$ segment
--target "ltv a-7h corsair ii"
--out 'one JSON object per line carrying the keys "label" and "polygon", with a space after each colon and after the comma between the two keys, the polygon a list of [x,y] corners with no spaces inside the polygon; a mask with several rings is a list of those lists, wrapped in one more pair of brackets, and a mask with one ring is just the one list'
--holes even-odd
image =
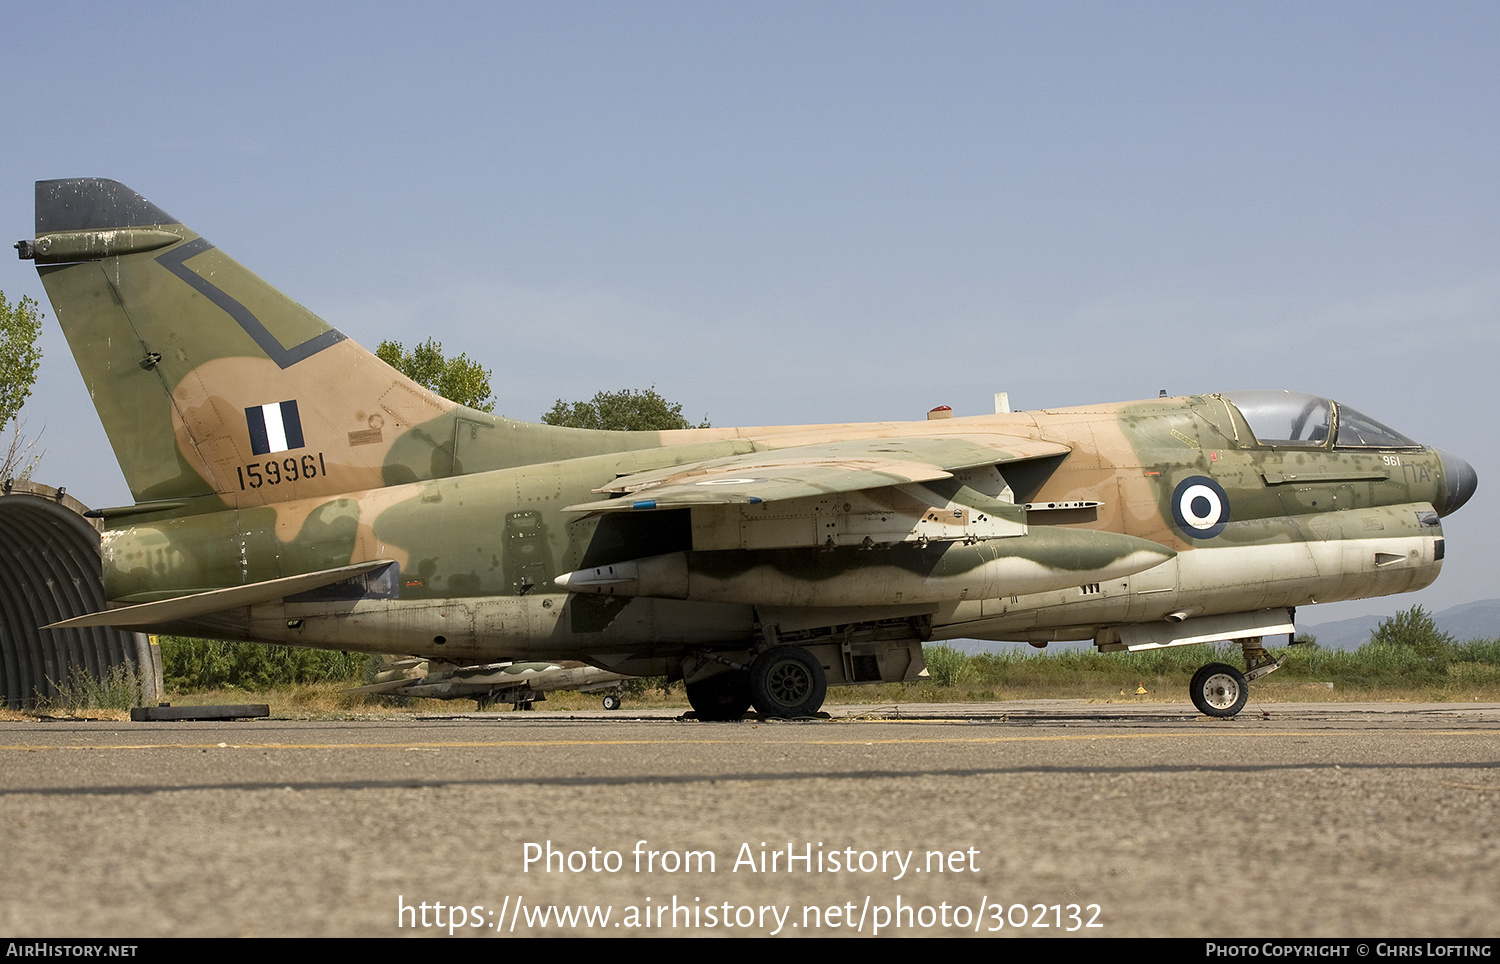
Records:
{"label": "ltv a-7h corsair ii", "polygon": [[36,264],[136,502],[104,511],[103,568],[109,610],[67,621],[304,646],[409,654],[458,665],[575,658],[614,672],[682,678],[700,719],[808,715],[821,707],[828,685],[912,679],[922,671],[922,643],[959,638],[1034,642],[1092,639],[1101,650],[1132,650],[1220,640],[1241,641],[1248,670],[1212,663],[1193,677],[1190,695],[1203,713],[1230,717],[1245,704],[1248,681],[1273,669],[1261,638],[1291,631],[1294,606],[1417,590],[1434,581],[1443,561],[1442,517],[1462,506],[1477,486],[1473,468],[1329,399],[1286,391],[1250,391],[913,422],[631,432],[588,431],[526,423],[463,408],[414,384],[135,192],[109,179],[39,181],[35,238],[16,247]]}
{"label": "ltv a-7h corsair ii", "polygon": [[412,657],[387,660],[376,671],[374,681],[345,692],[436,699],[474,699],[481,711],[496,702],[508,702],[518,709],[530,709],[535,702],[545,701],[549,692],[560,690],[575,690],[585,693],[603,693],[602,704],[605,709],[616,710],[622,706],[621,685],[626,677],[575,661],[542,661],[454,664],[441,660]]}

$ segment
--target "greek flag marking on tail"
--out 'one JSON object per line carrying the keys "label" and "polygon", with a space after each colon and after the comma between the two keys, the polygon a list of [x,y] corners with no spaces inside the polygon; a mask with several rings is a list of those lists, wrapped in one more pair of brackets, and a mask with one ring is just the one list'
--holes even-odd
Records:
{"label": "greek flag marking on tail", "polygon": [[301,448],[305,445],[296,399],[282,402],[249,407],[245,410],[253,454],[261,455]]}

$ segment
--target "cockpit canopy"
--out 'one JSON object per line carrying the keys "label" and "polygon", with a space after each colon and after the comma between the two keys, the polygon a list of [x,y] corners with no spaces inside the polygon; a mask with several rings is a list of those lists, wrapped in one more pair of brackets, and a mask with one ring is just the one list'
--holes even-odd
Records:
{"label": "cockpit canopy", "polygon": [[1334,448],[1421,449],[1420,444],[1383,424],[1347,406],[1336,403],[1329,399],[1298,392],[1279,390],[1248,390],[1223,393],[1240,411],[1260,444],[1282,447],[1327,448],[1331,437]]}

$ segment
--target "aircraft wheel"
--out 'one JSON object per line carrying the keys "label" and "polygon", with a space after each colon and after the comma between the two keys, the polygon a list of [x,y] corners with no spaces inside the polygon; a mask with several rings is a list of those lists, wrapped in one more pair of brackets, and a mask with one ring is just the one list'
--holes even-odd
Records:
{"label": "aircraft wheel", "polygon": [[758,656],[750,668],[750,700],[762,715],[770,717],[799,717],[812,715],[820,708],[826,695],[826,676],[816,657],[806,650],[795,646],[777,646]]}
{"label": "aircraft wheel", "polygon": [[1189,693],[1196,708],[1205,715],[1220,718],[1230,718],[1236,716],[1244,707],[1248,698],[1248,683],[1243,674],[1232,666],[1217,663],[1203,666],[1193,675]]}
{"label": "aircraft wheel", "polygon": [[738,721],[749,709],[751,701],[745,673],[731,670],[693,683],[687,683],[685,688],[688,700],[700,721]]}
{"label": "aircraft wheel", "polygon": [[621,708],[622,702],[621,697],[617,694],[610,694],[603,697],[603,708],[607,710],[617,710]]}

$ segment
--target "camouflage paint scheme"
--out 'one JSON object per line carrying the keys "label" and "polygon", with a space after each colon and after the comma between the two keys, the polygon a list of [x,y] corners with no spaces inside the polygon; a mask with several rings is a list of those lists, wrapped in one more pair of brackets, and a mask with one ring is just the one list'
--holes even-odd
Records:
{"label": "camouflage paint scheme", "polygon": [[1231,393],[923,421],[621,433],[536,425],[466,409],[417,386],[127,187],[104,179],[38,181],[36,239],[16,245],[37,266],[136,502],[105,511],[104,582],[114,610],[76,620],[273,643],[419,655],[456,664],[575,659],[617,672],[684,678],[702,715],[735,717],[751,703],[775,716],[815,711],[828,684],[918,676],[922,642],[966,637],[1034,642],[1089,638],[1107,650],[1240,638],[1253,674],[1265,672],[1260,636],[1290,630],[1293,606],[1422,589],[1442,568],[1442,517],[1464,504],[1477,483],[1472,468],[1324,399],[1295,393],[1240,393],[1265,424],[1288,423],[1282,441],[1260,442]]}
{"label": "camouflage paint scheme", "polygon": [[603,703],[605,709],[620,709],[622,684],[626,677],[575,661],[506,662],[460,666],[440,661],[413,657],[384,662],[378,670],[372,683],[351,689],[346,692],[435,699],[475,699],[481,711],[496,702],[510,702],[518,709],[529,709],[533,703],[546,700],[546,693],[557,690],[576,690],[587,693],[604,692]]}

